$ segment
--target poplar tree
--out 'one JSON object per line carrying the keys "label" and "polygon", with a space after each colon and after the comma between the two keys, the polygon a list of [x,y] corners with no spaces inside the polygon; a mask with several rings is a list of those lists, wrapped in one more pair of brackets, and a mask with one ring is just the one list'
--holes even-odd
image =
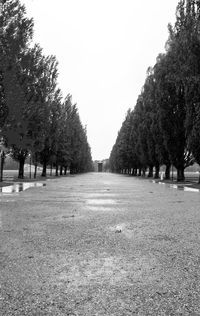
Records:
{"label": "poplar tree", "polygon": [[33,29],[33,24],[32,20],[25,17],[25,7],[21,5],[18,0],[10,1],[11,0],[6,0],[1,3],[1,20],[0,18],[1,26],[1,39],[0,52],[1,56],[0,65],[0,71],[2,75],[2,83],[5,101],[3,105],[5,116],[1,128],[1,134],[7,145],[13,149],[13,158],[19,161],[19,178],[23,178],[23,165],[28,153],[27,147],[28,143],[28,139],[26,133],[27,126],[24,117],[24,112],[26,105],[25,95],[19,81],[20,73],[20,61],[23,54],[26,50],[32,37]]}

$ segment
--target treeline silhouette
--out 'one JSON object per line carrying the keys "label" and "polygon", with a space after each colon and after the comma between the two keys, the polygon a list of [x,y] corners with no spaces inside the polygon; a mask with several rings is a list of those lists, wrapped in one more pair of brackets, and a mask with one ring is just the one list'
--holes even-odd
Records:
{"label": "treeline silhouette", "polygon": [[165,53],[158,56],[155,66],[148,69],[146,80],[133,110],[129,109],[119,132],[117,138],[110,155],[110,169],[114,172],[122,172],[131,173],[134,175],[142,175],[148,168],[148,176],[152,177],[154,171],[154,177],[158,179],[160,166],[165,164],[165,178],[170,179],[170,168],[172,164],[177,170],[177,180],[182,181],[185,179],[184,170],[195,162],[200,164],[200,1],[194,0],[179,0],[176,11],[176,20],[173,26],[169,24],[169,37],[166,43],[166,49]]}
{"label": "treeline silhouette", "polygon": [[17,0],[5,0],[0,2],[0,132],[1,142],[0,146],[1,152],[1,181],[2,179],[4,161],[7,154],[11,155],[15,160],[19,162],[19,178],[24,178],[24,164],[27,157],[30,156],[35,166],[35,176],[36,178],[37,165],[41,163],[43,167],[42,176],[46,176],[46,170],[48,165],[55,166],[57,176],[60,168],[60,173],[69,171],[73,173],[85,172],[91,170],[92,166],[91,150],[87,140],[86,128],[82,126],[78,111],[76,104],[72,104],[72,98],[69,93],[64,99],[57,83],[58,73],[58,63],[55,56],[45,56],[40,46],[32,42],[33,34],[33,20],[26,17],[26,8]]}

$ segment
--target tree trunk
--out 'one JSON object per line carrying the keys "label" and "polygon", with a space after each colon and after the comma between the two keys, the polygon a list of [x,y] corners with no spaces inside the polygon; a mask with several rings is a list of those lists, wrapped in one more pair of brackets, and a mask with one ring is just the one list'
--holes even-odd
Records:
{"label": "tree trunk", "polygon": [[184,181],[185,180],[184,171],[184,167],[180,167],[178,168],[177,169],[177,182]]}
{"label": "tree trunk", "polygon": [[58,167],[59,167],[57,162],[56,164],[55,175],[58,176]]}
{"label": "tree trunk", "polygon": [[142,172],[141,168],[139,168],[138,171],[138,176],[141,176]]}
{"label": "tree trunk", "polygon": [[43,162],[43,168],[41,176],[44,177],[46,177],[47,161],[45,159]]}
{"label": "tree trunk", "polygon": [[158,179],[159,177],[160,166],[158,165],[156,165],[155,168],[155,172],[154,179]]}
{"label": "tree trunk", "polygon": [[166,180],[170,180],[170,170],[171,166],[169,163],[167,166],[166,164],[165,174],[165,178]]}
{"label": "tree trunk", "polygon": [[0,182],[4,181],[3,180],[3,166],[2,155],[1,157],[1,161],[0,174]]}
{"label": "tree trunk", "polygon": [[32,159],[30,155],[29,168],[29,177],[31,180],[32,176]]}
{"label": "tree trunk", "polygon": [[67,175],[67,167],[64,167],[64,175]]}
{"label": "tree trunk", "polygon": [[19,179],[23,179],[24,177],[24,168],[25,158],[24,157],[20,157],[19,160],[19,168],[18,177]]}
{"label": "tree trunk", "polygon": [[132,169],[134,170],[133,173],[134,176],[137,176],[137,168]]}
{"label": "tree trunk", "polygon": [[36,178],[37,174],[37,163],[35,163],[34,168],[35,166],[34,173],[34,178]]}
{"label": "tree trunk", "polygon": [[146,169],[144,167],[142,170],[142,176],[145,177],[146,175]]}
{"label": "tree trunk", "polygon": [[38,160],[38,156],[37,151],[34,156],[34,176],[33,174],[34,180],[37,176],[37,172]]}
{"label": "tree trunk", "polygon": [[149,171],[148,175],[149,179],[151,177],[153,177],[153,166],[149,166]]}
{"label": "tree trunk", "polygon": [[3,170],[5,158],[5,155],[4,150],[1,155],[1,159],[0,174],[0,182],[4,181],[3,180]]}
{"label": "tree trunk", "polygon": [[63,172],[63,166],[60,166],[60,176],[62,176]]}

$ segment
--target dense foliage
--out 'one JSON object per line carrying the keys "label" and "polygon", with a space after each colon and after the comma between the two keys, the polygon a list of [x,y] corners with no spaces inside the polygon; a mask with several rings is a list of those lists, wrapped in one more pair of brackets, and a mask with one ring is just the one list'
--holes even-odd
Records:
{"label": "dense foliage", "polygon": [[135,174],[143,172],[147,169],[149,170],[148,176],[153,176],[153,170],[155,170],[155,177],[159,177],[159,167],[166,164],[166,178],[170,177],[170,165],[176,166],[177,172],[177,180],[180,181],[184,180],[184,169],[195,161],[200,165],[200,1],[196,0],[180,0],[177,7],[176,14],[176,21],[174,26],[169,25],[169,38],[166,44],[166,50],[165,54],[160,54],[154,67],[148,69],[146,80],[141,93],[133,110],[129,110],[120,130],[110,156],[110,162],[111,170],[115,172],[126,172]]}
{"label": "dense foliage", "polygon": [[72,99],[69,94],[64,101],[60,90],[57,86],[58,71],[57,67],[58,65],[55,56],[44,56],[40,46],[32,43],[33,27],[33,20],[28,18],[27,19],[25,7],[21,4],[19,0],[5,0],[0,2],[0,112],[1,162],[1,169],[2,169],[5,156],[5,148],[15,160],[19,161],[19,178],[23,178],[24,174],[24,167],[25,159],[30,155],[36,167],[39,162],[43,165],[43,170],[42,175],[46,176],[46,169],[48,165],[56,166],[56,175],[60,166],[60,173],[65,172],[69,169],[71,173],[84,172],[90,170],[92,166],[92,162],[90,148],[87,141],[86,129],[82,126],[76,105],[72,104]]}

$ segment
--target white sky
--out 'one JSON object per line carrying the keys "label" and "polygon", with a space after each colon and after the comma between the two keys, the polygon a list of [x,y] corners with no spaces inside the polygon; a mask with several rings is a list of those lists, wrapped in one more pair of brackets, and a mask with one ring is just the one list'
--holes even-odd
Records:
{"label": "white sky", "polygon": [[167,26],[169,22],[174,23],[175,19],[175,11],[178,0],[59,0],[20,0],[26,5],[28,16],[33,17],[35,25],[34,42],[38,42],[43,49],[45,54],[51,54],[56,55],[59,65],[59,85],[65,97],[68,93],[72,94],[73,102],[77,104],[83,125],[87,125],[88,140],[92,150],[93,159],[99,159],[109,158],[110,152],[114,144],[119,130],[129,107],[134,108],[137,99],[145,80],[147,67],[154,65],[158,54],[164,51],[164,46],[168,36]]}

